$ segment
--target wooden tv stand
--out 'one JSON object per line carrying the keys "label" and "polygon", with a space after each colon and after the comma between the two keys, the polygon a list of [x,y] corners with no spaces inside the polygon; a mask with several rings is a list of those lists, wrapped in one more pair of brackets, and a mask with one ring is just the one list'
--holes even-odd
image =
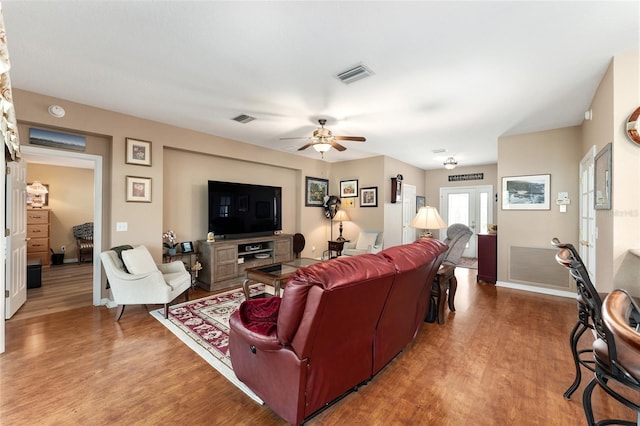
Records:
{"label": "wooden tv stand", "polygon": [[244,277],[246,268],[291,261],[293,257],[293,235],[287,234],[259,237],[220,240],[210,243],[205,240],[197,241],[199,257],[202,267],[197,282],[198,286],[208,291],[214,291],[237,286],[237,278]]}

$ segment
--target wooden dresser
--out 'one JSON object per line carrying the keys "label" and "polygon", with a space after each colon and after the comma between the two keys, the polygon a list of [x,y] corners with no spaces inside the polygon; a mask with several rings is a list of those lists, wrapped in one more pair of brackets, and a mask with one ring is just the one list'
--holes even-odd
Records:
{"label": "wooden dresser", "polygon": [[46,209],[27,209],[27,260],[40,259],[43,267],[49,267],[50,263],[50,254],[49,250],[50,244],[50,210]]}

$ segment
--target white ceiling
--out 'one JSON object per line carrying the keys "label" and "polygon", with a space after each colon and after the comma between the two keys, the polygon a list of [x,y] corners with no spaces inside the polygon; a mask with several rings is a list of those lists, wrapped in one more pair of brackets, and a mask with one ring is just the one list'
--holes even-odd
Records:
{"label": "white ceiling", "polygon": [[[329,162],[384,154],[424,169],[440,168],[445,157],[454,154],[462,166],[496,163],[498,136],[579,125],[612,56],[640,47],[640,2],[587,1],[513,2],[302,2],[56,1],[42,2],[2,1],[12,67],[11,76],[14,87],[292,153],[307,140],[281,141],[283,137],[310,136],[321,117],[328,119],[327,127],[337,135],[366,136],[367,143],[343,142],[348,149],[341,153],[333,150],[324,156]],[[345,86],[334,75],[357,64],[367,65],[375,75]],[[230,119],[241,113],[258,118],[247,125]],[[320,157],[312,148],[301,152],[301,156]]]}

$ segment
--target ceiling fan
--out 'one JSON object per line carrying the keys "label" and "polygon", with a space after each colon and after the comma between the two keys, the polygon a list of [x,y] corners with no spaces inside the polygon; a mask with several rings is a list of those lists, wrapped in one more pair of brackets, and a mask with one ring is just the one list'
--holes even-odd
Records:
{"label": "ceiling fan", "polygon": [[317,151],[323,154],[328,151],[332,147],[339,151],[343,151],[347,148],[336,142],[336,140],[341,140],[361,142],[365,142],[367,138],[356,136],[334,136],[330,130],[325,128],[326,119],[318,119],[320,127],[316,129],[311,137],[299,137],[281,138],[281,140],[296,139],[310,139],[309,143],[299,148],[298,151],[300,151],[312,147]]}

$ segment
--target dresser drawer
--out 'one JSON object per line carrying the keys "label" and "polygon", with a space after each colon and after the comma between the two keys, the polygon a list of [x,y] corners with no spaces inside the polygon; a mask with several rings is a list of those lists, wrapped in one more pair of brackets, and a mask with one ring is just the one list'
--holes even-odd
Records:
{"label": "dresser drawer", "polygon": [[48,254],[49,250],[49,238],[31,238],[27,243],[27,253],[44,252]]}
{"label": "dresser drawer", "polygon": [[43,252],[39,253],[27,253],[27,260],[39,259],[41,261],[41,265],[44,267],[48,267],[48,266],[50,262],[50,257],[49,253]]}
{"label": "dresser drawer", "polygon": [[38,210],[27,210],[27,223],[30,224],[40,223],[49,224],[49,211],[47,210],[42,211]]}
{"label": "dresser drawer", "polygon": [[27,237],[32,238],[45,238],[49,237],[48,233],[49,233],[49,224],[30,224],[27,228]]}

